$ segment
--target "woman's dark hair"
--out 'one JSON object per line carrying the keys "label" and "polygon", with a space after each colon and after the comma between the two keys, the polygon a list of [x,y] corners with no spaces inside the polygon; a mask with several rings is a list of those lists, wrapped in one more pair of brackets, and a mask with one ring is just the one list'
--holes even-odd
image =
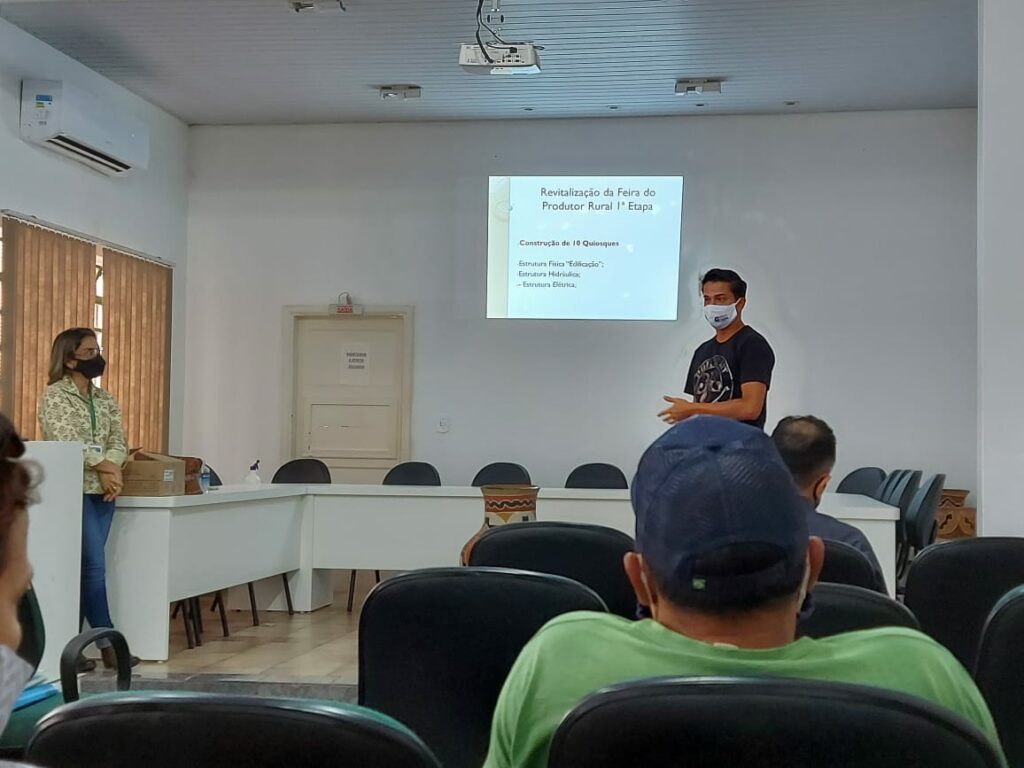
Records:
{"label": "woman's dark hair", "polygon": [[96,338],[96,332],[90,328],[77,327],[68,329],[60,333],[54,340],[51,351],[50,363],[48,371],[48,384],[53,384],[59,381],[65,376],[67,368],[66,364],[69,359],[73,358],[76,351],[85,338]]}
{"label": "woman's dark hair", "polygon": [[25,453],[24,443],[7,417],[0,413],[0,573],[6,566],[7,538],[11,527],[18,514],[22,513],[33,500],[33,480],[28,467],[18,459]]}
{"label": "woman's dark hair", "polygon": [[701,278],[701,287],[703,290],[704,285],[710,282],[721,282],[729,284],[731,292],[736,299],[745,298],[747,291],[747,284],[735,271],[727,269],[714,268],[707,271]]}

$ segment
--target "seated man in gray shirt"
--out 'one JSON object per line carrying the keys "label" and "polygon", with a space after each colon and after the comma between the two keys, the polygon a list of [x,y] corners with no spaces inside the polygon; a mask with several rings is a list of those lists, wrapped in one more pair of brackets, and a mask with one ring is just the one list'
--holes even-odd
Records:
{"label": "seated man in gray shirt", "polygon": [[865,535],[858,528],[816,511],[828,483],[836,460],[836,438],[831,428],[822,420],[813,416],[792,416],[781,419],[772,434],[772,439],[785,464],[789,469],[802,496],[810,502],[807,519],[809,534],[826,540],[837,541],[852,546],[867,557],[877,574],[881,574],[881,567]]}

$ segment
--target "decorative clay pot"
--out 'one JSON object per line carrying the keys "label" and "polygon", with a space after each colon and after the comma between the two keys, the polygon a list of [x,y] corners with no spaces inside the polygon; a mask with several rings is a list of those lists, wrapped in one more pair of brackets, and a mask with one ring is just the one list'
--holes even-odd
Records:
{"label": "decorative clay pot", "polygon": [[480,487],[484,500],[484,521],[482,526],[466,543],[462,549],[461,561],[463,565],[467,564],[472,547],[484,532],[490,528],[511,523],[536,521],[536,504],[539,487],[525,484],[507,484],[505,485],[486,485]]}

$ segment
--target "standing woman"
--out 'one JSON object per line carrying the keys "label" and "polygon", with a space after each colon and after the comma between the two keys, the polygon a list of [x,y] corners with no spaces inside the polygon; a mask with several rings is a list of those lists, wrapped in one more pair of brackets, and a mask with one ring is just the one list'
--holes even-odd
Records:
{"label": "standing woman", "polygon": [[[81,609],[91,628],[113,627],[108,604],[105,575],[105,547],[112,523],[116,499],[123,489],[122,468],[128,456],[121,411],[112,395],[93,384],[92,380],[103,375],[106,365],[93,330],[88,328],[71,328],[60,333],[53,342],[48,380],[39,408],[39,417],[44,440],[80,442],[84,444],[84,484],[82,543]],[[115,668],[116,660],[109,640],[96,643],[100,647],[105,668]]]}

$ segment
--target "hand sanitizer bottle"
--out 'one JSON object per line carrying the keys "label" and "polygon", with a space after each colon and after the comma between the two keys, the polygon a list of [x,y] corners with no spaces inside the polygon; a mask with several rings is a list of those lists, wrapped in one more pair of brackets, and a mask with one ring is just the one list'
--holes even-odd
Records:
{"label": "hand sanitizer bottle", "polygon": [[253,487],[258,487],[262,483],[258,471],[260,463],[258,459],[250,466],[250,470],[244,481],[246,486]]}

